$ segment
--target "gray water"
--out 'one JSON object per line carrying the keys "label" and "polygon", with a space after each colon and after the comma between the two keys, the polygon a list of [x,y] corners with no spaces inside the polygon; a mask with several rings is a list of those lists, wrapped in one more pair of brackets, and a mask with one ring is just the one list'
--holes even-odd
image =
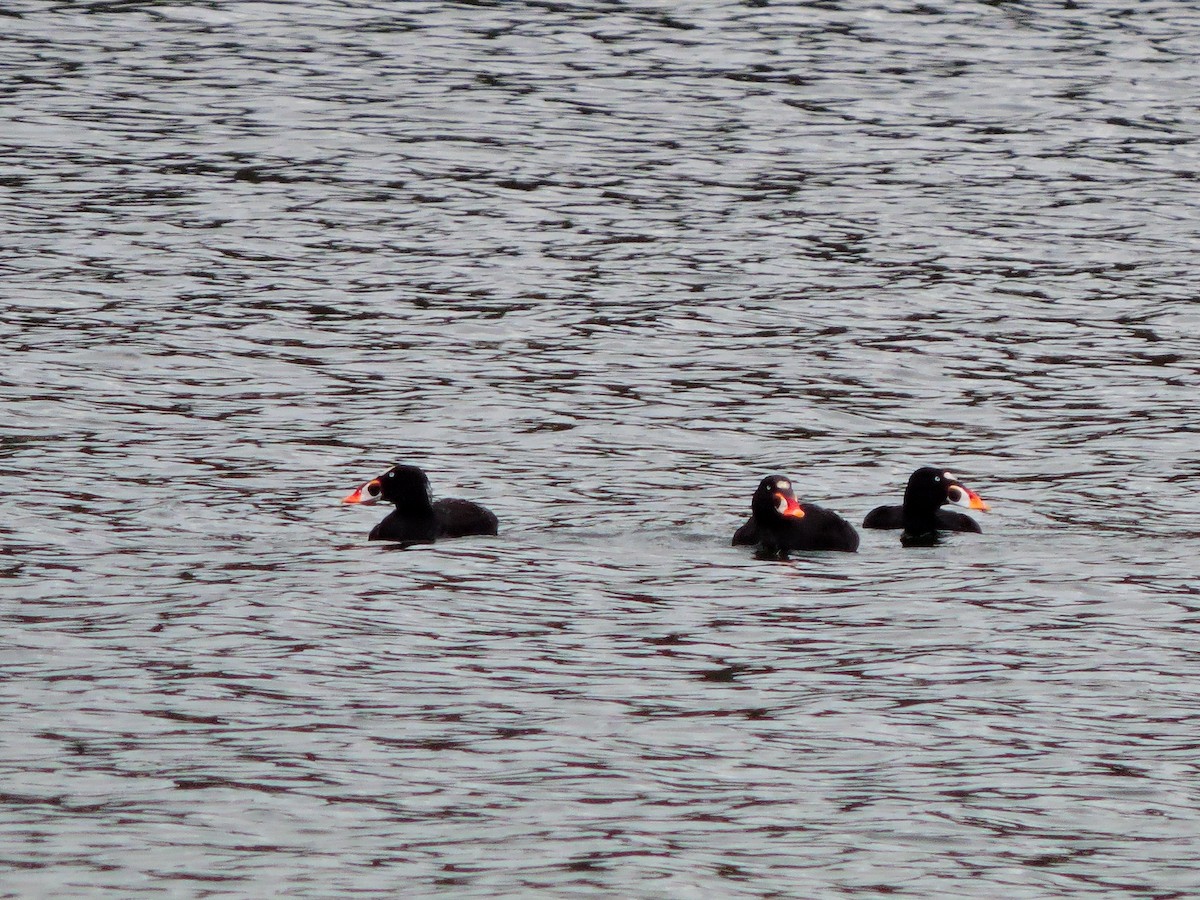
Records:
{"label": "gray water", "polygon": [[[1182,897],[1200,894],[1200,667],[1197,232],[1200,227],[1200,12],[1189,2],[1096,3],[720,2],[6,2],[0,13],[2,384],[0,492],[0,893],[4,896],[397,896]],[[924,463],[950,467],[992,504],[981,535],[957,535],[936,548],[901,550],[895,532],[864,532],[861,552],[767,562],[728,544],[763,474],[792,475],[802,496],[858,521]],[[474,497],[499,514],[502,534],[405,549],[364,540],[383,509],[339,506],[341,496],[399,459],[424,466],[438,495]]]}

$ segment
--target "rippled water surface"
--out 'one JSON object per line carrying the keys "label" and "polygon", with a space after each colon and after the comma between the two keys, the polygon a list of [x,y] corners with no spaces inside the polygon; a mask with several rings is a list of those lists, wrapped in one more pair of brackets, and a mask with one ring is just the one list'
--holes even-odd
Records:
{"label": "rippled water surface", "polygon": [[[1200,13],[1192,3],[622,2],[7,2],[0,12],[0,288],[3,292],[0,565],[0,893],[4,896],[625,896],[1188,897],[1200,893],[1200,669],[1197,234],[1200,218]],[[803,496],[859,521],[923,463],[952,467],[993,504],[981,534],[902,551],[895,532],[864,532],[862,551],[768,562],[727,544],[763,474],[791,474]],[[338,506],[342,495],[399,459],[425,467],[439,495],[476,497],[501,516],[501,535],[405,549],[364,540],[381,509]]]}

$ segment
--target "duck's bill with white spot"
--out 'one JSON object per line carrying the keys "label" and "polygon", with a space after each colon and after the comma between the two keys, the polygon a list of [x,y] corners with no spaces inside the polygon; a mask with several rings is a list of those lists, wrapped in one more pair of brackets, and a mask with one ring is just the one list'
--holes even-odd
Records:
{"label": "duck's bill with white spot", "polygon": [[792,491],[788,490],[776,490],[773,495],[778,512],[782,515],[797,518],[803,518],[805,514],[803,509]]}
{"label": "duck's bill with white spot", "polygon": [[380,500],[382,492],[382,485],[380,479],[373,479],[355,490],[341,501],[344,504],[362,504],[367,505],[376,503]]}
{"label": "duck's bill with white spot", "polygon": [[947,492],[948,499],[953,503],[975,510],[988,511],[989,507],[982,497],[962,484],[953,484],[948,487]]}

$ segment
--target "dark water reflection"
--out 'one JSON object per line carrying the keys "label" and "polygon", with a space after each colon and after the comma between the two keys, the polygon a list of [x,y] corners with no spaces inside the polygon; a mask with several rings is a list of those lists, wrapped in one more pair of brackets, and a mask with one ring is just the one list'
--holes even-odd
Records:
{"label": "dark water reflection", "polygon": [[[1196,708],[1200,457],[1195,412],[1200,343],[1193,274],[1198,213],[1195,38],[1200,16],[1188,3],[915,5],[896,3],[41,3],[19,0],[2,10],[3,427],[0,436],[3,703],[0,872],[12,895],[612,894],[646,896],[1190,896],[1198,891]],[[982,534],[902,553],[893,534],[866,533],[861,552],[764,563],[726,545],[761,474],[789,472],[806,495],[858,520],[924,462],[950,464],[994,504]],[[345,491],[399,457],[424,464],[441,494],[479,496],[502,517],[501,536],[405,550],[364,543],[378,511],[338,508]]]}

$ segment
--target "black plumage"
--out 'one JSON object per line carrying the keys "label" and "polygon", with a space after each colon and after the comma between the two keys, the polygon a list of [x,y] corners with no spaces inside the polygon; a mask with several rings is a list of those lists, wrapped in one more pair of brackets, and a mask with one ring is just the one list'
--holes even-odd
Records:
{"label": "black plumage", "polygon": [[853,552],[859,547],[859,536],[851,524],[834,512],[813,504],[798,502],[788,478],[775,475],[763,479],[751,499],[751,518],[739,528],[733,538],[732,544],[756,546],[763,555],[784,558],[793,550],[827,550]]}
{"label": "black plumage", "polygon": [[344,499],[344,503],[371,504],[382,501],[393,503],[396,508],[370,531],[369,539],[414,543],[430,543],[440,539],[477,535],[496,535],[498,531],[498,518],[488,509],[470,500],[449,498],[433,501],[427,476],[416,466],[398,464],[377,478],[367,482]]}
{"label": "black plumage", "polygon": [[874,508],[864,519],[862,527],[876,529],[903,529],[900,542],[905,546],[927,546],[938,542],[941,531],[982,533],[982,529],[976,520],[964,514],[940,508],[945,504],[952,503],[974,509],[986,511],[988,507],[981,497],[961,482],[949,471],[934,467],[921,467],[909,477],[902,505],[887,505]]}

